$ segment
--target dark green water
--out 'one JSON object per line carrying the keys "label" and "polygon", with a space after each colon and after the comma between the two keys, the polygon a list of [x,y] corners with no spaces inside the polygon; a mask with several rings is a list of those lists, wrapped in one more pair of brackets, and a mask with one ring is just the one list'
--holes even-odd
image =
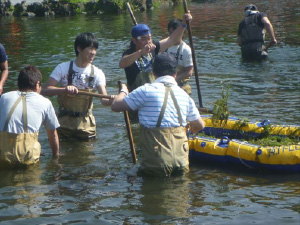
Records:
{"label": "dark green water", "polygon": [[[62,155],[59,160],[52,160],[45,130],[41,128],[40,137],[44,153],[38,165],[26,171],[0,171],[0,224],[190,224],[300,224],[299,175],[256,174],[246,170],[236,170],[209,165],[191,165],[191,172],[183,177],[160,179],[136,177],[136,172],[139,165],[133,166],[122,113],[112,113],[109,107],[103,107],[96,99],[94,113],[97,119],[97,141],[84,143],[71,140],[61,142]],[[238,24],[243,17],[243,8],[248,2],[234,0],[230,1],[199,1],[189,4],[193,17],[192,30],[204,107],[212,108],[212,103],[221,96],[222,81],[231,85],[229,107],[234,116],[256,120],[270,119],[275,124],[300,124],[300,93],[299,80],[300,68],[300,5],[298,1],[252,1],[258,6],[259,10],[267,13],[273,25],[279,43],[277,47],[269,49],[269,59],[261,63],[246,63],[241,60],[240,50],[236,43],[236,36]],[[117,80],[125,81],[124,71],[118,67],[119,59],[129,43],[132,21],[128,13],[117,15],[36,18],[0,18],[0,41],[6,48],[9,58],[10,75],[5,87],[5,92],[16,88],[17,74],[20,68],[27,64],[34,64],[43,72],[45,82],[51,72],[57,64],[74,58],[73,42],[78,33],[88,31],[95,33],[99,40],[100,46],[94,63],[106,73],[108,94],[117,94]],[[151,12],[135,13],[137,21],[149,24],[152,29],[154,39],[166,37],[168,20],[173,17],[181,17],[184,8],[179,7],[162,7]],[[198,104],[195,82],[192,79],[193,97]],[[134,126],[133,133],[137,142],[138,129]],[[53,97],[53,104],[57,105]]]}

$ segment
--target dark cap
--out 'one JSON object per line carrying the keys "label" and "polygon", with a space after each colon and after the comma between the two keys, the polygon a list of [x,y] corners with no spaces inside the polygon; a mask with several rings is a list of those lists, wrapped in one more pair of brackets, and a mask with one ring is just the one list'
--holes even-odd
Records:
{"label": "dark cap", "polygon": [[143,35],[151,34],[151,31],[149,27],[145,24],[138,24],[136,25],[132,28],[132,29],[131,33],[132,37],[136,38],[140,36],[145,36]]}
{"label": "dark cap", "polygon": [[250,4],[245,6],[244,11],[251,10],[252,11],[256,11],[257,9],[257,8],[254,4]]}
{"label": "dark cap", "polygon": [[165,52],[163,52],[155,57],[153,65],[153,71],[155,75],[159,77],[167,75],[171,75],[172,76],[176,73],[177,63],[177,62],[174,56],[169,54]]}

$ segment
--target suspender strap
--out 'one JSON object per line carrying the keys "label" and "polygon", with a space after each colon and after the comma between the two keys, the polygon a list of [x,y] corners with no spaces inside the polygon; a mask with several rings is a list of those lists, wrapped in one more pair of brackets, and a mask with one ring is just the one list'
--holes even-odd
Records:
{"label": "suspender strap", "polygon": [[[178,64],[179,59],[179,55],[181,51],[183,46],[183,42],[181,42],[177,50],[177,52],[175,56],[177,62]],[[167,49],[164,51],[168,53],[168,49]]]}
{"label": "suspender strap", "polygon": [[179,60],[179,53],[181,52],[183,44],[183,43],[182,41],[177,50],[176,56],[177,64]]}
{"label": "suspender strap", "polygon": [[[73,69],[73,61],[70,61],[70,63],[68,73],[68,85],[72,85],[72,76],[74,75],[75,71]],[[89,79],[89,88],[93,88],[94,74],[94,67],[95,66],[91,65],[91,73]]]}
{"label": "suspender strap", "polygon": [[24,132],[28,132],[28,127],[27,112],[26,95],[26,93],[24,96],[23,92],[21,95],[16,101],[10,110],[4,126],[4,131],[7,131],[8,127],[8,124],[11,118],[11,117],[17,106],[20,102],[22,99],[23,107],[23,126]]}
{"label": "suspender strap", "polygon": [[168,95],[170,91],[170,87],[165,86],[165,95],[163,105],[161,110],[160,113],[156,126],[156,127],[160,127],[161,123],[162,120],[164,115],[167,103],[168,97]]}
{"label": "suspender strap", "polygon": [[170,88],[170,90],[171,96],[175,106],[179,119],[180,126],[184,126],[182,125],[183,121],[182,116],[180,111],[180,107],[179,106],[176,98],[175,97],[173,90]]}
{"label": "suspender strap", "polygon": [[74,73],[73,68],[73,61],[70,61],[70,64],[68,74],[68,85],[72,85],[72,77]]}
{"label": "suspender strap", "polygon": [[91,73],[89,79],[89,85],[88,83],[89,88],[93,88],[94,78],[94,67],[95,66],[91,65]]}
{"label": "suspender strap", "polygon": [[28,124],[27,111],[26,96],[26,95],[24,96],[20,96],[22,97],[23,109],[23,128],[25,133],[28,133]]}
{"label": "suspender strap", "polygon": [[183,126],[183,121],[179,106],[176,98],[175,97],[174,93],[170,86],[165,86],[166,92],[165,90],[165,95],[163,105],[157,122],[156,127],[160,127],[166,108],[168,97],[169,92],[171,93],[171,97],[174,103],[179,119],[180,126]]}

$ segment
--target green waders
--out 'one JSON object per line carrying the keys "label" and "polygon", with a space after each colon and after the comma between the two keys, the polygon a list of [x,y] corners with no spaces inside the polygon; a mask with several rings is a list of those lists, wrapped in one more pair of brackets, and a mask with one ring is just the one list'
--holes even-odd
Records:
{"label": "green waders", "polygon": [[[145,71],[145,69],[143,65],[144,64],[143,57],[142,57],[138,59],[137,63],[139,64],[139,68],[141,68],[141,71],[138,73],[136,78],[133,84],[128,87],[130,92],[146,83],[153,83],[155,79],[154,75],[152,73],[152,69],[150,70]],[[136,123],[138,122],[138,111],[129,111],[129,117],[131,121],[131,122]],[[147,59],[147,60],[151,61],[153,57],[152,58],[152,54],[148,54]],[[144,57],[145,59],[145,56]]]}
{"label": "green waders", "polygon": [[178,82],[178,86],[182,88],[188,95],[191,95],[191,87],[189,83],[189,80],[191,79],[185,79],[183,80],[182,80]]}
{"label": "green waders", "polygon": [[[26,98],[26,93],[22,93],[22,94],[17,100],[14,104],[9,113],[6,121],[4,127],[4,131],[0,132],[0,168],[5,168],[26,167],[39,161],[41,150],[41,146],[38,140],[38,132],[34,133],[28,133],[27,109]],[[23,119],[24,133],[17,134],[6,132],[11,116],[17,106],[22,99],[23,107]]]}
{"label": "green waders", "polygon": [[[140,144],[142,152],[142,156],[141,169],[143,173],[149,174],[153,173],[168,176],[177,172],[180,173],[189,172],[189,152],[188,141],[185,128],[182,125],[182,118],[179,106],[172,90],[170,87],[166,86],[166,89],[163,107],[162,107],[157,124],[155,128],[146,128],[141,125],[140,138]],[[179,127],[170,127],[162,128],[160,127],[163,116],[166,108],[168,96],[169,91],[175,105],[181,126]]]}

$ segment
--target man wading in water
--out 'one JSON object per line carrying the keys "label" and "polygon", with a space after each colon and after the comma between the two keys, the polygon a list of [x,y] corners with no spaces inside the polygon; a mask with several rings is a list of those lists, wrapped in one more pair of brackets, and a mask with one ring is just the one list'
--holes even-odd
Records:
{"label": "man wading in water", "polygon": [[267,13],[262,13],[258,11],[256,6],[252,4],[246,6],[244,10],[245,12],[245,19],[240,22],[238,30],[238,44],[241,48],[242,55],[243,59],[250,60],[259,60],[266,59],[268,55],[266,51],[265,42],[265,32],[267,31],[271,38],[269,46],[276,46],[277,42],[274,32],[273,27],[266,14]]}
{"label": "man wading in water", "polygon": [[[145,24],[138,24],[133,27],[131,33],[132,39],[130,44],[130,48],[125,51],[120,61],[119,66],[125,70],[128,88],[130,92],[142,85],[146,83],[151,83],[154,81],[154,77],[152,73],[152,61],[157,54],[164,52],[168,48],[172,46],[181,41],[186,27],[186,21],[191,21],[192,17],[189,13],[184,14],[183,22],[169,37],[159,41],[152,42],[151,29]],[[137,122],[137,112],[129,112],[130,118],[133,122]]]}
{"label": "man wading in water", "polygon": [[127,110],[138,110],[139,122],[141,126],[140,135],[140,145],[142,151],[141,172],[148,174],[159,174],[165,176],[169,176],[176,173],[180,174],[189,171],[189,161],[188,157],[189,153],[188,139],[186,133],[186,126],[188,121],[192,132],[197,132],[204,129],[205,125],[193,100],[185,91],[178,86],[176,80],[177,62],[175,58],[167,53],[162,53],[155,57],[153,68],[153,74],[156,79],[153,83],[141,86],[128,94],[127,86],[123,84],[122,89],[113,102],[111,106],[112,110],[116,112]]}

